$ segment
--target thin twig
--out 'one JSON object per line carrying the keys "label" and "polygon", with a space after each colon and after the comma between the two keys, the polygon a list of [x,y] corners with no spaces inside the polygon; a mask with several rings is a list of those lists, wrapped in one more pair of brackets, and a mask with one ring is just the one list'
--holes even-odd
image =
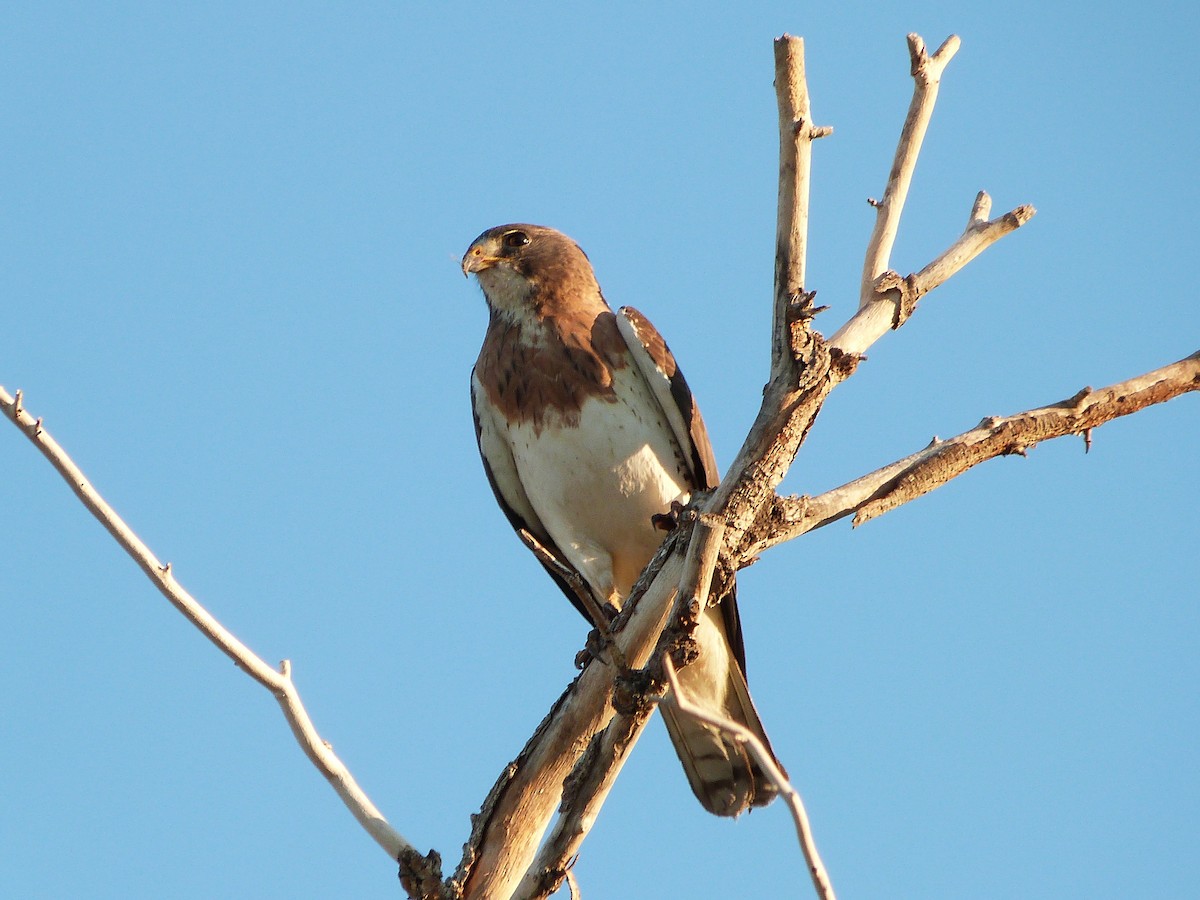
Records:
{"label": "thin twig", "polygon": [[416,851],[387,821],[358,785],[346,767],[317,732],[292,681],[290,663],[285,659],[277,672],[226,629],[177,582],[171,564],[162,564],[159,560],[97,491],[66,452],[45,429],[41,419],[35,419],[23,408],[20,390],[14,398],[0,386],[0,409],[28,437],[59,473],[87,508],[142,570],[168,601],[220,650],[275,697],[296,739],[307,756],[331,785],[358,821],[394,861],[404,851]]}
{"label": "thin twig", "polygon": [[717,729],[746,748],[789,805],[800,845],[806,859],[815,890],[820,900],[835,900],[835,895],[828,875],[816,847],[808,817],[801,797],[776,763],[772,755],[751,730],[726,718],[712,714],[691,702],[682,691],[675,668],[669,656],[665,654],[662,659],[663,668],[670,686],[675,706],[682,713]]}
{"label": "thin twig", "polygon": [[860,293],[860,309],[873,299],[876,280],[886,271],[898,231],[899,223],[920,150],[936,101],[942,73],[962,42],[956,35],[949,36],[932,57],[928,55],[924,41],[919,35],[909,34],[907,38],[914,84],[914,92],[901,134],[883,197],[875,205],[877,214],[875,226],[869,240],[864,263]]}
{"label": "thin twig", "polygon": [[[991,204],[991,199],[985,191],[979,191],[972,209],[972,215],[961,237],[938,257],[913,276],[918,296],[925,294],[942,284],[993,243],[1025,224],[1033,217],[1036,211],[1032,205],[1026,204],[989,221],[986,216]],[[981,212],[984,218],[976,218]]]}

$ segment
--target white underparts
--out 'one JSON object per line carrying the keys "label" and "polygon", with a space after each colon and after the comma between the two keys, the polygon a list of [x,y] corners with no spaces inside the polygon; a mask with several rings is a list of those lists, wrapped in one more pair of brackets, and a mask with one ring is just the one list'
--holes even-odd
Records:
{"label": "white underparts", "polygon": [[662,413],[639,374],[631,367],[614,372],[615,401],[589,397],[580,411],[577,427],[545,427],[540,432],[531,424],[509,426],[509,439],[520,478],[533,509],[552,539],[601,599],[622,600],[664,537],[650,520],[689,490],[680,454]]}

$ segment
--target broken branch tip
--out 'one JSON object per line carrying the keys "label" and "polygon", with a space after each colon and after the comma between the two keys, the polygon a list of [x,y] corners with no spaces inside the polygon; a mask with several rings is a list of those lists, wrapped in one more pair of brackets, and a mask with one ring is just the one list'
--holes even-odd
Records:
{"label": "broken branch tip", "polygon": [[1018,226],[1022,225],[1029,221],[1036,213],[1036,208],[1030,204],[1025,204],[1012,211],[1011,215]]}

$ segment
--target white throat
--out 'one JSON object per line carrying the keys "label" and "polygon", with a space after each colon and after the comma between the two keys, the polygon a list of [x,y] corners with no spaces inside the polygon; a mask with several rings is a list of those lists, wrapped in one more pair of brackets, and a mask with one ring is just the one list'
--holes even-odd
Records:
{"label": "white throat", "polygon": [[533,285],[527,278],[505,265],[497,265],[476,273],[479,283],[490,305],[508,318],[518,321],[528,321],[532,312],[530,300],[533,291]]}

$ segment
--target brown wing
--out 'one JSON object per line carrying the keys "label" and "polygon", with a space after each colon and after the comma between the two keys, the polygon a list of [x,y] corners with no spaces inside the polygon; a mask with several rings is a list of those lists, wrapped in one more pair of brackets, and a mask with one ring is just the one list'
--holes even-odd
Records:
{"label": "brown wing", "polygon": [[[619,329],[639,370],[671,425],[675,438],[691,463],[695,487],[702,489],[715,489],[720,481],[720,475],[702,416],[678,364],[662,336],[642,313],[630,306],[619,308],[617,319]],[[736,586],[731,584],[730,592],[719,602],[731,649],[744,674],[746,668],[744,642],[736,598]]]}
{"label": "brown wing", "polygon": [[626,306],[619,309],[617,319],[619,329],[638,368],[671,425],[676,440],[690,460],[695,488],[712,489],[719,484],[720,476],[704,422],[685,379],[664,339],[644,315],[634,308]]}
{"label": "brown wing", "polygon": [[[551,538],[536,513],[525,492],[508,443],[502,439],[499,429],[494,420],[495,412],[490,406],[473,370],[471,382],[471,397],[476,439],[486,476],[498,503],[509,522],[516,532],[526,531],[535,538],[563,570],[577,572]],[[571,585],[553,566],[539,559],[546,571],[580,613],[590,622],[591,616]]]}

